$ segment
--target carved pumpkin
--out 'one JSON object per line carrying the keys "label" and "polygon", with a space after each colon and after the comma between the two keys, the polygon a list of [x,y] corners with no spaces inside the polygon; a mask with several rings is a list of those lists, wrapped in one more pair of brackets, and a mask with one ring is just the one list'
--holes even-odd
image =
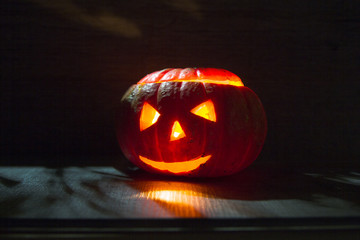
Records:
{"label": "carved pumpkin", "polygon": [[254,92],[243,85],[239,77],[226,70],[210,68],[188,68],[184,69],[166,69],[149,74],[134,85],[123,96],[117,118],[117,137],[121,148],[124,154],[132,163],[149,172],[173,175],[200,177],[213,177],[233,174],[246,167],[256,159],[263,145],[267,129],[266,117],[261,102]]}

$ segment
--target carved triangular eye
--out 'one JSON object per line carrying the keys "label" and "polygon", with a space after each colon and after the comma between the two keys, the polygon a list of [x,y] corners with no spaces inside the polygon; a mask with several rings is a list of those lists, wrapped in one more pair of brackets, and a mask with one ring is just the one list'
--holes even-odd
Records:
{"label": "carved triangular eye", "polygon": [[146,102],[145,102],[141,111],[140,122],[140,131],[142,131],[148,128],[157,122],[158,119],[160,115],[159,112],[154,109],[151,105]]}
{"label": "carved triangular eye", "polygon": [[216,115],[214,106],[211,100],[208,100],[208,101],[201,103],[191,110],[191,113],[211,121],[216,122]]}

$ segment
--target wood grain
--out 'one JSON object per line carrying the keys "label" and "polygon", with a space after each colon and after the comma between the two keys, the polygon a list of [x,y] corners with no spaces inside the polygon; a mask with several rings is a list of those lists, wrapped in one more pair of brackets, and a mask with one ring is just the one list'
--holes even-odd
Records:
{"label": "wood grain", "polygon": [[301,218],[338,217],[360,217],[360,195],[359,172],[319,173],[290,172],[284,169],[253,167],[236,175],[217,179],[191,179],[165,178],[139,171],[131,171],[126,173],[110,167],[77,167],[57,168],[35,167],[0,167],[0,185],[1,197],[0,218],[10,218],[89,219],[121,219],[204,218],[216,219],[221,218],[239,219],[270,218]]}

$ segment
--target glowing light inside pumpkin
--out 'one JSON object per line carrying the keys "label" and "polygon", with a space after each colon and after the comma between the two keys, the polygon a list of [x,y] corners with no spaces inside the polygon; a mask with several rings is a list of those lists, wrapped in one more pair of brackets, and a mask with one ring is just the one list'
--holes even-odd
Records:
{"label": "glowing light inside pumpkin", "polygon": [[142,131],[146,129],[156,123],[160,115],[151,105],[146,102],[145,102],[142,109],[140,119],[140,131]]}
{"label": "glowing light inside pumpkin", "polygon": [[197,106],[191,110],[191,113],[211,121],[216,122],[216,115],[214,106],[211,100],[209,100],[207,101],[202,103]]}
{"label": "glowing light inside pumpkin", "polygon": [[160,162],[154,161],[140,155],[139,156],[140,160],[154,168],[164,171],[168,171],[174,173],[179,173],[188,172],[196,169],[202,164],[203,164],[208,161],[211,157],[211,155],[208,155],[204,157],[199,157],[192,159],[188,161],[178,162],[168,162],[170,163],[164,162]]}
{"label": "glowing light inside pumpkin", "polygon": [[172,130],[170,137],[170,141],[173,141],[178,140],[184,137],[186,137],[185,133],[182,128],[179,122],[177,121],[175,121],[173,125]]}

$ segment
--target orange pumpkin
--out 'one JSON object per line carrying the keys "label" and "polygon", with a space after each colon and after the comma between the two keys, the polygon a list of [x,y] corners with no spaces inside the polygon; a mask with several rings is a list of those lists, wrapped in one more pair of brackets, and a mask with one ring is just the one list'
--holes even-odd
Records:
{"label": "orange pumpkin", "polygon": [[212,177],[229,175],[239,171],[254,161],[260,152],[266,136],[267,124],[264,110],[259,99],[253,91],[243,85],[239,77],[232,73],[223,69],[205,68],[190,68],[180,69],[166,69],[152,73],[146,76],[128,90],[123,97],[116,122],[118,142],[125,156],[134,164],[147,171],[160,174],[199,177]]}

